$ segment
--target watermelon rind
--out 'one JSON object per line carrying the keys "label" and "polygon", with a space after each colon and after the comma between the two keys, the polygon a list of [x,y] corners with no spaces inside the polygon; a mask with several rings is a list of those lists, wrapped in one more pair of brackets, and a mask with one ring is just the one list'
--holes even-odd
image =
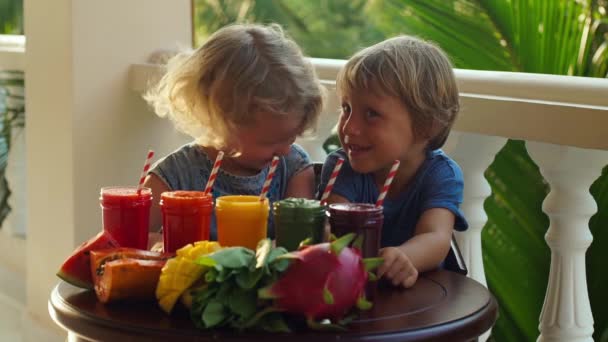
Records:
{"label": "watermelon rind", "polygon": [[118,242],[108,233],[102,230],[100,233],[78,246],[74,251],[64,262],[56,274],[59,278],[72,285],[87,289],[93,289],[93,279],[91,274],[90,261],[90,255],[89,251],[119,247]]}

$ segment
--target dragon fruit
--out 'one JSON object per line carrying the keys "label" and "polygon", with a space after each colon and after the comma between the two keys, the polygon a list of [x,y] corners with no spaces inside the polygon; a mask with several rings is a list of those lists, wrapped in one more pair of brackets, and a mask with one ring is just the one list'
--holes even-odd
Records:
{"label": "dragon fruit", "polygon": [[355,234],[348,234],[330,243],[324,243],[301,247],[295,252],[284,254],[279,258],[289,258],[293,260],[285,272],[275,283],[259,290],[258,297],[274,300],[274,306],[277,310],[304,315],[307,319],[308,324],[314,327],[315,323],[328,318],[334,323],[339,323],[355,305],[362,309],[368,309],[371,305],[365,298],[365,289],[368,278],[368,271],[376,267],[383,261],[379,258],[363,260],[359,248],[349,246],[354,238]]}

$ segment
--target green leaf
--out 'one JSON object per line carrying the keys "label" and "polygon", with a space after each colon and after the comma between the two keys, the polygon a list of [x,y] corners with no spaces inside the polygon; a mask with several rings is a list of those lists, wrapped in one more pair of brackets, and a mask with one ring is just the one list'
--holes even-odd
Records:
{"label": "green leaf", "polygon": [[253,271],[241,272],[237,274],[236,278],[236,282],[240,288],[245,289],[250,289],[254,288],[262,277],[264,273],[264,269],[258,268]]}
{"label": "green leaf", "polygon": [[289,259],[277,259],[276,261],[271,264],[271,267],[275,272],[280,273],[284,272],[289,266],[290,262]]}
{"label": "green leaf", "polygon": [[218,274],[218,271],[214,268],[208,269],[204,276],[205,278],[205,282],[210,283],[214,282],[215,281]]}
{"label": "green leaf", "polygon": [[202,315],[202,319],[206,328],[211,328],[215,326],[220,324],[226,317],[226,312],[223,305],[217,301],[211,301],[205,308]]}
{"label": "green leaf", "polygon": [[234,291],[228,299],[227,303],[229,308],[231,312],[239,316],[239,319],[244,321],[248,320],[256,313],[257,309],[256,305],[257,301],[257,296],[256,291],[242,291]]}
{"label": "green leaf", "polygon": [[258,324],[261,330],[274,333],[288,333],[292,331],[287,324],[284,317],[281,313],[271,312],[261,318]]}
{"label": "green leaf", "polygon": [[200,290],[195,291],[192,293],[193,297],[193,303],[198,303],[202,306],[206,306],[207,302],[213,297],[215,296],[219,289],[219,287],[217,286],[208,286],[207,288]]}
{"label": "green leaf", "polygon": [[223,267],[230,268],[234,269],[244,267],[248,267],[252,262],[255,258],[255,254],[252,250],[242,247],[229,247],[217,251],[211,254],[198,258],[209,258],[213,259],[216,263],[215,268],[219,265]]}
{"label": "green leaf", "polygon": [[210,257],[206,256],[199,256],[194,262],[199,265],[209,267],[213,267],[218,264],[217,263],[216,260]]}
{"label": "green leaf", "polygon": [[239,270],[230,268],[224,268],[222,267],[218,273],[215,279],[216,282],[223,282],[231,276],[239,273]]}
{"label": "green leaf", "polygon": [[233,291],[234,287],[235,287],[233,283],[231,282],[221,282],[223,283],[218,283],[219,288],[214,296],[214,300],[216,300],[222,303],[223,304],[227,304],[230,297],[237,291]]}
{"label": "green leaf", "polygon": [[288,254],[287,250],[282,247],[278,247],[272,249],[268,258],[268,262],[271,273],[276,272],[280,273],[284,271],[288,268],[289,264],[289,260],[281,258],[283,255]]}

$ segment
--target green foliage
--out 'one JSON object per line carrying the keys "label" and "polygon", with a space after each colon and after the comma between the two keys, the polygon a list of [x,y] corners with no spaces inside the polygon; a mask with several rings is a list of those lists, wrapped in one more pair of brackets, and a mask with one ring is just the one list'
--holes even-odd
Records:
{"label": "green foliage", "polygon": [[0,226],[10,212],[11,208],[8,202],[11,192],[6,177],[6,171],[13,132],[14,129],[22,129],[25,125],[24,75],[22,71],[0,71]]}
{"label": "green foliage", "polygon": [[0,34],[4,34],[23,35],[23,0],[0,0]]}
{"label": "green foliage", "polygon": [[497,341],[534,341],[538,334],[538,323],[547,284],[550,261],[550,251],[543,238],[549,223],[548,218],[542,213],[541,204],[549,190],[533,161],[529,158],[523,142],[512,140],[497,154],[494,163],[486,170],[486,177],[492,186],[492,196],[485,201],[484,207],[488,217],[488,221],[482,233],[483,262],[488,285],[499,302],[500,315],[492,333]]}
{"label": "green foliage", "polygon": [[288,252],[283,248],[272,248],[270,240],[266,239],[260,242],[255,254],[252,250],[241,247],[232,247],[223,249],[206,256],[199,257],[195,262],[201,265],[212,267],[205,275],[206,286],[194,291],[191,316],[196,326],[203,329],[222,327],[229,327],[240,330],[249,329],[277,332],[289,332],[290,330],[281,314],[271,307],[272,302],[258,298],[258,289],[269,285],[278,279],[279,275],[287,269],[289,261],[278,257]]}
{"label": "green foliage", "polygon": [[591,186],[590,191],[596,201],[598,207],[598,211],[590,220],[590,229],[594,240],[588,250],[586,255],[587,283],[592,304],[592,309],[594,320],[595,332],[594,337],[595,341],[604,342],[608,342],[608,306],[605,304],[608,303],[608,282],[606,278],[605,267],[605,262],[607,254],[606,247],[608,244],[608,166],[603,169],[601,177]]}
{"label": "green foliage", "polygon": [[263,23],[279,23],[286,29],[291,37],[299,43],[306,55],[328,58],[346,58],[360,48],[371,44],[380,40],[384,37],[368,20],[365,9],[369,0],[334,0],[330,1],[316,0],[309,1],[291,0],[263,0],[259,1],[249,0],[242,1],[238,0],[215,1],[211,0],[195,0],[195,46],[201,45],[205,38],[218,29],[232,23],[248,23],[252,22]]}

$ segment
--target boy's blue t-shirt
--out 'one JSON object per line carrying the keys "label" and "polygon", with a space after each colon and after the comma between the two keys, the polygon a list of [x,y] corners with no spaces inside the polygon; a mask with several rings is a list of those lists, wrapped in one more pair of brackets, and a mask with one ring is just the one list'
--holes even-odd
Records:
{"label": "boy's blue t-shirt", "polygon": [[[203,191],[213,166],[214,161],[210,160],[202,148],[193,142],[185,145],[158,161],[152,166],[149,172],[155,174],[167,185],[170,190],[186,190]],[[309,156],[301,146],[293,144],[288,155],[281,156],[267,195],[272,209],[272,203],[284,198],[287,189],[288,183],[291,178],[311,165]],[[252,176],[237,176],[229,173],[220,168],[213,186],[213,199],[226,195],[259,195],[261,191],[270,167],[266,167],[257,174]],[[217,231],[214,211],[212,215],[210,234],[212,240],[217,240]],[[272,212],[269,216],[268,229],[269,238],[274,238],[273,217]]]}
{"label": "boy's blue t-shirt", "polygon": [[[463,198],[463,175],[459,166],[441,150],[427,151],[426,159],[416,173],[412,181],[405,192],[401,193],[399,197],[394,199],[384,198],[384,220],[381,246],[384,247],[400,245],[412,237],[417,223],[421,215],[425,210],[433,208],[444,208],[450,210],[455,216],[455,229],[461,231],[467,229],[468,225],[460,208]],[[323,166],[319,191],[319,196],[326,185],[338,159],[343,157],[344,163],[335,181],[332,193],[339,195],[355,203],[375,203],[379,195],[379,191],[371,174],[359,174],[352,169],[345,152],[340,148],[328,156]]]}

